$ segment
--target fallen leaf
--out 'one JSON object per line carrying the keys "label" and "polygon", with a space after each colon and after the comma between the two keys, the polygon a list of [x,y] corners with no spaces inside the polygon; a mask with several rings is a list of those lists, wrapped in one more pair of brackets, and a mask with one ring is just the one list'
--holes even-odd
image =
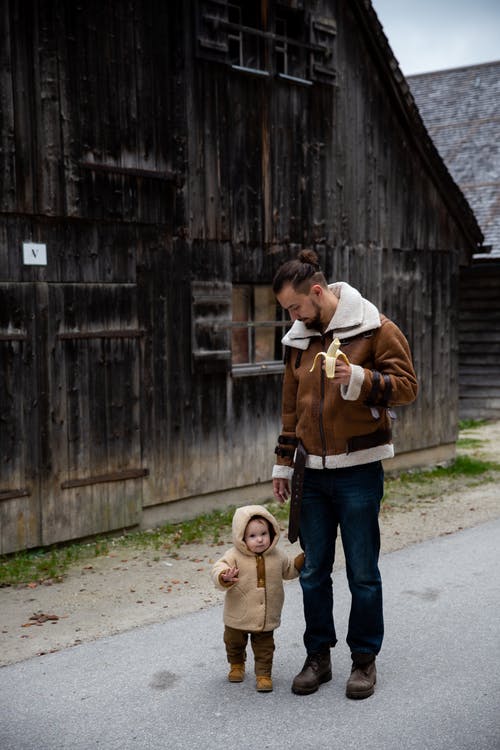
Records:
{"label": "fallen leaf", "polygon": [[59,616],[52,614],[39,613],[35,613],[29,618],[30,622],[22,626],[24,627],[30,624],[37,625],[41,625],[46,622],[49,621],[55,622],[59,620]]}

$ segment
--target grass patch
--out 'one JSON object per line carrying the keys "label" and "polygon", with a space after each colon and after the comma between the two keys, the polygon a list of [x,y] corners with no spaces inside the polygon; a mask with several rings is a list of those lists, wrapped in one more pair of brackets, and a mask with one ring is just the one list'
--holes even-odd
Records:
{"label": "grass patch", "polygon": [[488,424],[487,420],[464,419],[459,421],[459,429],[460,431],[472,429],[476,429]]}
{"label": "grass patch", "polygon": [[439,466],[429,470],[419,470],[402,473],[396,476],[387,476],[385,483],[385,491],[383,505],[384,510],[404,507],[409,510],[417,503],[426,502],[430,503],[441,497],[458,490],[471,488],[484,483],[489,483],[496,480],[494,473],[500,471],[500,463],[478,459],[467,455],[459,455],[449,466]]}
{"label": "grass patch", "polygon": [[77,545],[71,545],[71,547],[46,551],[34,551],[22,552],[0,558],[0,586],[48,580],[60,580],[69,567],[79,560],[80,552]]}
{"label": "grass patch", "polygon": [[[158,528],[145,531],[127,532],[118,537],[105,537],[89,543],[74,543],[58,546],[48,549],[22,552],[0,557],[0,586],[6,586],[48,581],[60,581],[71,566],[83,563],[93,558],[108,554],[114,550],[130,548],[156,551],[174,556],[180,547],[187,544],[206,542],[217,543],[230,538],[232,520],[235,506],[224,510],[211,512],[181,523],[167,523]],[[288,517],[288,504],[284,506],[277,503],[270,503],[265,505],[279,522],[285,522]]]}
{"label": "grass patch", "polygon": [[428,471],[422,472],[423,475],[432,479],[438,477],[444,478],[447,477],[460,477],[477,476],[482,475],[490,471],[500,471],[500,464],[495,462],[482,460],[468,455],[458,455],[450,465],[444,467],[440,466]]}
{"label": "grass patch", "polygon": [[468,437],[463,437],[458,439],[456,444],[458,449],[467,450],[474,449],[479,449],[484,446],[484,441],[480,439],[476,438]]}

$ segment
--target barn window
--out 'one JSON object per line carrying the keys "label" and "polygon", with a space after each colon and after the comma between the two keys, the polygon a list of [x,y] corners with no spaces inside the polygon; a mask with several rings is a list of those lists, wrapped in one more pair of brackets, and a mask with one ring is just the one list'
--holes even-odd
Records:
{"label": "barn window", "polygon": [[311,85],[311,81],[305,80],[309,77],[308,67],[309,53],[308,48],[304,44],[304,25],[303,14],[288,11],[284,7],[278,11],[275,23],[275,38],[274,42],[275,70],[279,77],[302,82]]}
{"label": "barn window", "polygon": [[335,84],[334,50],[336,24],[334,19],[326,17],[317,18],[305,9],[290,2],[280,2],[271,7],[266,3],[244,0],[198,0],[198,11],[196,19],[197,54],[201,59],[227,64],[235,71],[259,77],[275,77],[288,82],[308,86],[316,82]]}
{"label": "barn window", "polygon": [[232,356],[233,374],[250,374],[265,371],[277,372],[282,370],[282,348],[281,339],[289,322],[284,316],[283,311],[277,302],[270,285],[252,285],[233,285],[232,298]]}
{"label": "barn window", "polygon": [[260,27],[260,15],[257,4],[253,3],[230,4],[228,6],[228,31],[227,35],[228,43],[229,60],[232,66],[250,71],[258,71],[265,72],[264,57],[264,37],[255,33]]}

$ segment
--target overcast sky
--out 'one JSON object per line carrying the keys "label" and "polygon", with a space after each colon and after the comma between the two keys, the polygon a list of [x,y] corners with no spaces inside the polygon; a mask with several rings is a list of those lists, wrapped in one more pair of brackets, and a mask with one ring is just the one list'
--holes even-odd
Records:
{"label": "overcast sky", "polygon": [[500,0],[372,0],[372,4],[388,38],[390,45],[403,73],[408,75],[500,60]]}

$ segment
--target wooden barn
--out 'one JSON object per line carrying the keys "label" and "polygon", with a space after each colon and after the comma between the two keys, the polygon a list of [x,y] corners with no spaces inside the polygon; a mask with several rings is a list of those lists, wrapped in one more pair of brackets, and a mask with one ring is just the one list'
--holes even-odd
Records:
{"label": "wooden barn", "polygon": [[486,419],[500,419],[500,147],[500,61],[439,71],[409,77],[408,81],[429,133],[451,173],[470,204],[484,234],[484,246],[481,253],[474,256],[470,265],[462,267],[460,272],[459,345],[459,414],[461,418]]}
{"label": "wooden barn", "polygon": [[482,236],[470,208],[432,145],[369,0],[82,0],[0,0],[0,553],[185,517],[223,505],[267,499],[280,419],[282,356],[280,338],[286,325],[270,291],[275,269],[305,246],[318,250],[329,279],[350,281],[399,324],[410,340],[421,385],[419,401],[400,412],[396,430],[399,467],[449,459],[454,453],[458,414],[457,326],[459,269],[480,245]]}

